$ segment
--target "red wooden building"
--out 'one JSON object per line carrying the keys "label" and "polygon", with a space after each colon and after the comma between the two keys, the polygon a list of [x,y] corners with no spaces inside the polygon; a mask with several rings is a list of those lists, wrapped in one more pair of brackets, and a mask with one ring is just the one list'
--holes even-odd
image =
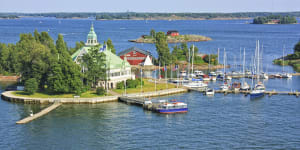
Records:
{"label": "red wooden building", "polygon": [[144,63],[144,62],[148,55],[149,56],[152,62],[152,56],[150,52],[148,51],[143,50],[136,47],[132,47],[130,48],[125,50],[119,53],[118,54],[119,57],[124,60],[125,54],[127,60],[130,64],[131,65],[140,65]]}
{"label": "red wooden building", "polygon": [[167,36],[179,36],[179,32],[176,30],[170,30],[167,32]]}

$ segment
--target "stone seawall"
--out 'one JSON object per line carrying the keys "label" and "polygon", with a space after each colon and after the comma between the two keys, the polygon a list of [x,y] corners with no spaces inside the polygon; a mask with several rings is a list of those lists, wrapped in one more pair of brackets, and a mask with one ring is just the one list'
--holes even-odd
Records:
{"label": "stone seawall", "polygon": [[[6,91],[1,94],[1,96],[2,100],[19,103],[30,103],[35,104],[50,103],[59,102],[63,104],[91,104],[102,103],[107,102],[118,101],[119,97],[120,96],[107,96],[91,98],[37,98],[21,97],[13,95],[12,91]],[[174,89],[163,90],[151,92],[138,93],[128,94],[125,96],[132,97],[156,97],[161,96],[174,94],[188,92],[188,90],[184,88],[172,88]]]}
{"label": "stone seawall", "polygon": [[22,97],[16,96],[11,93],[14,91],[6,91],[1,94],[1,98],[6,101],[21,103],[37,103],[35,104],[50,103],[59,102],[65,104],[87,104],[91,104],[107,102],[116,101],[118,100],[118,96],[107,96],[103,97],[87,98],[34,98]]}

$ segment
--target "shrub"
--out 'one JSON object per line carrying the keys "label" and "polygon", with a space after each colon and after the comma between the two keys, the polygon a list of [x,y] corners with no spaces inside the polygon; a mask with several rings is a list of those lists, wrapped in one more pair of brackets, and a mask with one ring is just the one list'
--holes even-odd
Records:
{"label": "shrub", "polygon": [[139,82],[137,80],[133,80],[129,79],[131,80],[127,80],[126,85],[127,88],[136,88]]}
{"label": "shrub", "polygon": [[99,95],[104,95],[106,92],[104,88],[102,87],[98,87],[96,90],[96,94]]}
{"label": "shrub", "polygon": [[124,89],[124,82],[123,81],[118,83],[117,84],[117,89]]}
{"label": "shrub", "polygon": [[30,95],[34,94],[38,89],[38,84],[35,78],[31,78],[26,81],[25,82],[25,92],[26,92]]}

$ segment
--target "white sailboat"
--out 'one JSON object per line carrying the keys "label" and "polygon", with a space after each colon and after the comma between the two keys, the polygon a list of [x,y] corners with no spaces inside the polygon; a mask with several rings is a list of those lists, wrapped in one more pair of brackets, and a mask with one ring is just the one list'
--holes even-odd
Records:
{"label": "white sailboat", "polygon": [[[250,92],[250,96],[251,100],[253,98],[258,98],[264,96],[265,88],[264,84],[263,83],[259,81],[259,76],[257,79],[257,83],[254,87],[252,91]],[[256,74],[259,75],[260,61],[259,63],[260,58],[259,49],[259,41],[257,41],[256,46],[256,53],[257,63],[256,70]],[[253,76],[252,79],[253,81]]]}
{"label": "white sailboat", "polygon": [[224,91],[228,91],[229,89],[228,85],[225,81],[225,77],[226,67],[226,52],[224,47],[223,65],[224,67],[223,66],[224,71],[223,78],[223,82],[221,86],[220,87],[221,90]]}
{"label": "white sailboat", "polygon": [[243,73],[242,71],[243,75],[243,79],[242,86],[240,88],[241,91],[246,91],[250,90],[250,86],[248,84],[245,80],[245,49],[244,47],[244,51],[243,64]]}
{"label": "white sailboat", "polygon": [[284,70],[284,53],[285,47],[284,46],[283,51],[282,62],[283,60],[282,67],[282,72],[281,77],[284,78],[292,78],[292,75],[290,73],[286,73]]}

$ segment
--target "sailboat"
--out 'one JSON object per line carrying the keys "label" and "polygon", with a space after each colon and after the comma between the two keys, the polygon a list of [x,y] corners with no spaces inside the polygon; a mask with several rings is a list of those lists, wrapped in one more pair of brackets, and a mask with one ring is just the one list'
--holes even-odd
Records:
{"label": "sailboat", "polygon": [[211,68],[210,59],[211,61],[210,57],[211,59],[211,54],[209,54],[209,76],[210,80],[215,81],[216,81],[217,74],[213,71],[211,71],[210,66]]}
{"label": "sailboat", "polygon": [[251,88],[250,87],[245,80],[245,49],[244,47],[244,51],[243,64],[243,73],[242,71],[243,75],[243,79],[242,86],[240,88],[241,91],[247,91]]}
{"label": "sailboat", "polygon": [[223,79],[223,83],[220,87],[221,90],[224,91],[228,91],[229,88],[227,82],[225,82],[225,78],[226,66],[226,56],[225,47],[224,49],[223,64],[224,68]]}
{"label": "sailboat", "polygon": [[282,62],[283,60],[282,67],[282,72],[281,77],[284,78],[292,78],[292,75],[289,73],[284,72],[284,53],[285,47],[284,47],[283,51]]}
{"label": "sailboat", "polygon": [[[258,80],[261,78],[258,77],[257,79],[257,83],[254,87],[252,91],[250,93],[250,99],[257,98],[264,96],[265,88],[264,84]],[[259,48],[259,41],[257,41],[256,44],[256,49],[255,53],[256,52],[257,63],[256,70],[257,68],[256,73],[258,75],[259,75],[260,64],[259,59],[260,61]],[[253,81],[253,77],[252,75],[252,79]]]}

